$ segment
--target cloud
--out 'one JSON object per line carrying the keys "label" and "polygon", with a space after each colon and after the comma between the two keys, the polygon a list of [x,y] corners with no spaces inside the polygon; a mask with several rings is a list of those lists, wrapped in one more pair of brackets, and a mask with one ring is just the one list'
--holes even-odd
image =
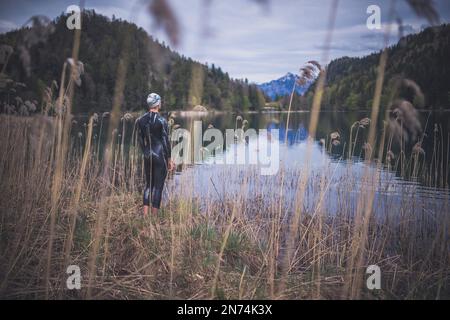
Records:
{"label": "cloud", "polygon": [[0,33],[4,33],[18,28],[20,27],[15,23],[11,21],[0,19]]}
{"label": "cloud", "polygon": [[[169,0],[179,21],[181,32],[181,44],[175,50],[200,62],[214,63],[235,78],[247,78],[251,81],[264,82],[277,78],[289,72],[298,72],[299,67],[309,60],[317,60],[323,64],[330,61],[321,61],[331,1],[327,0],[269,0],[267,5],[261,5],[258,1],[244,0],[211,1],[199,0]],[[339,2],[330,53],[330,59],[346,56],[362,56],[381,49],[384,45],[384,30],[368,30],[366,26],[367,14],[367,7],[375,1],[369,0],[348,0]],[[86,2],[88,7],[110,17],[115,16],[126,20],[130,19],[160,41],[170,42],[162,29],[154,29],[152,17],[148,14],[146,3],[139,0],[91,0]],[[19,2],[0,1],[0,30],[13,29],[27,20],[31,15],[44,12],[53,17],[63,11],[73,0],[45,0],[39,1],[15,0]],[[426,20],[417,17],[405,1],[396,1],[396,10],[403,22],[403,35],[418,32]],[[450,21],[450,0],[435,0],[442,22]],[[381,9],[383,29],[387,23],[390,0],[376,0]],[[399,34],[398,25],[392,25],[389,44],[397,43]]]}
{"label": "cloud", "polygon": [[117,18],[120,18],[126,20],[130,20],[130,11],[131,10],[116,6],[86,6],[86,9],[92,9],[99,13],[108,17],[111,18],[114,16]]}

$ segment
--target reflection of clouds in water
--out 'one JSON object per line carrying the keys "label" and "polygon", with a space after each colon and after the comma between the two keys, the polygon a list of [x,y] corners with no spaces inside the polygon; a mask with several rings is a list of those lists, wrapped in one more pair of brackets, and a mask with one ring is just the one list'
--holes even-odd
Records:
{"label": "reflection of clouds in water", "polygon": [[263,175],[272,175],[278,173],[280,152],[279,151],[280,143],[278,139],[274,139],[272,135],[278,135],[278,129],[270,130],[258,130],[250,129],[246,131],[242,130],[232,131],[233,135],[226,134],[225,141],[226,145],[224,151],[213,143],[213,149],[209,146],[203,148],[208,156],[204,159],[203,164],[228,165],[239,165],[256,166]]}
{"label": "reflection of clouds in water", "polygon": [[[280,171],[274,176],[262,176],[257,165],[215,165],[215,160],[223,158],[224,154],[208,158],[202,164],[188,167],[166,185],[172,194],[188,192],[201,199],[203,203],[219,203],[223,201],[252,205],[260,210],[268,210],[269,206],[281,204],[286,214],[291,214],[294,208],[299,176],[305,168],[307,129],[310,113],[291,113],[288,135],[288,145],[284,145],[286,121],[286,113],[242,114],[242,118],[249,121],[247,128],[279,129],[278,141],[280,141],[279,158]],[[314,212],[321,194],[321,179],[325,179],[322,184],[326,189],[323,199],[323,209],[328,214],[342,213],[355,214],[362,188],[366,190],[375,189],[374,211],[383,215],[404,212],[411,215],[415,212],[440,212],[445,210],[444,204],[449,193],[441,189],[428,188],[414,181],[406,181],[398,177],[394,171],[390,171],[382,167],[377,184],[373,181],[363,181],[364,172],[367,168],[360,155],[348,160],[339,160],[340,154],[331,155],[323,151],[321,144],[313,141],[308,186],[306,190],[304,206],[309,212]],[[350,126],[357,120],[368,115],[364,113],[332,113],[322,112],[318,128],[317,138],[329,138],[331,132],[339,132],[343,145],[348,141]],[[235,129],[237,114],[208,114],[203,116],[177,117],[176,122],[185,128],[190,128],[194,120],[203,120],[203,131],[211,124],[223,133],[228,128]],[[241,144],[231,144],[225,149],[229,152],[248,148],[247,154],[256,155],[259,151],[249,140],[249,145]],[[447,115],[433,114],[430,123],[449,118]],[[283,190],[283,199],[279,199],[282,175],[284,175]],[[342,147],[333,147],[333,152],[342,152]],[[368,169],[372,175],[377,169],[372,166]],[[360,154],[357,144],[355,154]],[[359,142],[363,141],[361,130]],[[245,208],[248,213],[252,211]],[[237,127],[241,125],[241,119]]]}
{"label": "reflection of clouds in water", "polygon": [[[365,170],[369,170],[371,178],[375,173],[377,168],[373,166],[367,167],[366,163],[336,160],[330,158],[320,145],[313,143],[312,148],[308,186],[306,190],[304,206],[308,212],[312,212],[316,209],[321,193],[321,181],[326,190],[322,205],[328,214],[336,214],[344,210],[352,214],[356,212],[357,202],[363,188],[367,190],[375,187],[374,212],[384,215],[397,212],[401,209],[417,210],[413,206],[420,203],[420,210],[436,212],[436,207],[443,206],[446,200],[445,195],[441,190],[437,192],[413,182],[405,181],[395,176],[395,173],[381,169],[380,178],[377,184],[372,180],[363,182]],[[187,179],[192,187],[193,196],[197,197],[206,203],[222,201],[250,201],[257,200],[267,206],[280,201],[279,197],[282,177],[284,174],[282,207],[290,214],[294,211],[295,197],[301,171],[305,169],[307,141],[290,146],[280,145],[280,171],[274,176],[262,176],[257,165],[220,165],[214,164],[213,159],[209,159],[203,164],[190,167],[177,177],[171,187],[176,195],[177,187],[183,186],[182,179]],[[248,147],[247,154],[260,152],[255,144],[240,143],[236,145],[231,145],[227,152],[241,151]]]}
{"label": "reflection of clouds in water", "polygon": [[[374,166],[367,167],[360,157],[354,157],[350,160],[340,159],[341,155],[329,154],[323,150],[323,146],[316,141],[312,145],[310,166],[305,167],[308,134],[307,129],[309,113],[292,113],[287,136],[288,144],[284,144],[286,133],[286,113],[267,113],[258,116],[249,114],[243,117],[249,120],[250,128],[278,129],[280,142],[279,159],[280,171],[274,176],[262,176],[257,165],[215,165],[213,159],[209,159],[203,164],[190,167],[168,184],[171,193],[186,192],[186,186],[190,186],[188,191],[201,200],[200,205],[221,206],[225,203],[236,205],[248,216],[259,213],[266,215],[282,208],[284,217],[291,215],[295,211],[296,195],[300,175],[307,167],[310,172],[302,206],[306,210],[305,214],[314,214],[320,201],[324,215],[348,214],[353,216],[357,211],[361,191],[375,189],[373,209],[376,214],[383,217],[392,216],[426,214],[445,212],[449,195],[448,191],[424,187],[419,183],[399,178],[394,171],[390,171],[383,167],[379,173],[379,181],[362,181],[367,169],[371,180],[378,169]],[[348,131],[352,123],[367,115],[344,113],[322,113],[317,138],[329,137],[331,132],[339,132],[344,144],[348,140]],[[228,121],[226,117],[219,117],[214,125],[222,130],[234,126],[235,116],[230,115]],[[242,144],[230,146],[226,150],[240,150],[246,146]],[[259,153],[258,149],[250,145],[248,153]],[[337,153],[342,148],[333,148]],[[325,194],[320,192],[325,188]]]}

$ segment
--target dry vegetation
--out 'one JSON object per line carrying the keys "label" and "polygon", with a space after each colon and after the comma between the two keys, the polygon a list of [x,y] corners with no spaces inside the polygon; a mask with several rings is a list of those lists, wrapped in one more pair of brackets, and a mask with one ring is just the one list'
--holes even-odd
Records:
{"label": "dry vegetation", "polygon": [[[2,115],[0,119],[0,298],[135,298],[154,299],[177,298],[224,298],[247,299],[265,298],[302,299],[356,298],[379,299],[387,298],[402,299],[420,298],[441,299],[450,297],[449,242],[449,200],[437,201],[433,210],[428,210],[414,191],[404,191],[401,210],[392,211],[394,204],[387,201],[384,215],[373,214],[380,170],[366,169],[356,201],[354,197],[355,177],[349,175],[339,182],[338,214],[331,214],[324,202],[329,185],[332,168],[311,177],[308,168],[311,161],[310,146],[306,158],[306,169],[299,172],[284,168],[270,181],[274,191],[270,194],[248,188],[249,182],[260,179],[252,169],[239,176],[225,171],[223,184],[237,178],[242,190],[237,195],[214,200],[193,194],[193,178],[187,170],[176,183],[168,182],[169,196],[159,217],[140,218],[142,174],[142,160],[135,146],[124,148],[125,124],[130,116],[119,117],[128,58],[125,45],[120,57],[115,91],[108,129],[103,127],[103,116],[93,115],[86,126],[85,140],[71,134],[71,106],[74,88],[83,69],[78,59],[79,32],[74,43],[72,58],[64,65],[57,99],[53,93],[53,86],[47,90],[43,105],[55,107],[56,117],[39,116],[25,117]],[[398,115],[392,120],[386,115],[386,122],[399,132],[400,155],[395,160],[404,173],[412,168],[412,176],[426,175],[430,185],[448,188],[448,181],[434,177],[448,160],[437,148],[431,169],[424,166],[419,144],[409,159],[403,147],[404,128],[409,122],[405,117],[414,114],[409,105],[392,103]],[[380,153],[375,156],[376,125],[387,55],[383,54],[381,58],[371,120],[363,119],[349,129],[357,140],[359,128],[371,125],[365,151],[367,168],[381,166],[383,161],[373,162],[374,157],[391,163],[393,156],[391,149],[396,134],[382,130]],[[316,87],[309,132],[314,138],[317,127],[326,69],[320,75]],[[369,264],[376,264],[382,269],[382,290],[368,291],[365,286],[365,270]],[[80,265],[83,277],[82,289],[71,291],[66,288],[66,267],[72,264]],[[325,48],[330,46],[338,1],[333,1]],[[158,21],[169,30],[171,17],[164,6],[157,11],[157,0],[151,10],[170,22]],[[99,157],[101,134],[107,136],[103,157]],[[315,196],[313,208],[304,206],[307,193]],[[327,147],[341,143],[338,135],[333,133]],[[288,199],[284,186],[294,191],[294,202]],[[100,121],[98,136],[93,135],[93,126]],[[441,150],[445,139],[436,135]],[[350,148],[356,141],[348,141]],[[346,151],[352,156],[353,148]]]}
{"label": "dry vegetation", "polygon": [[[284,168],[269,180],[262,180],[257,170],[246,170],[239,176],[230,168],[224,167],[225,184],[240,184],[241,191],[218,200],[207,195],[200,199],[193,191],[193,171],[187,170],[176,180],[169,180],[167,190],[170,195],[159,217],[144,219],[140,217],[142,175],[141,158],[133,146],[123,155],[122,140],[115,136],[109,174],[110,184],[106,193],[102,170],[103,163],[96,155],[96,146],[86,144],[82,153],[75,146],[78,136],[73,136],[61,175],[56,169],[57,119],[41,116],[26,118],[2,116],[0,121],[1,215],[1,297],[6,298],[44,298],[48,293],[48,298],[240,298],[244,299],[267,298],[347,298],[353,291],[360,298],[449,298],[449,246],[448,229],[450,225],[448,201],[437,201],[434,210],[430,211],[421,205],[422,198],[412,192],[403,194],[402,210],[393,213],[394,203],[387,203],[384,215],[370,215],[368,220],[357,218],[355,204],[350,192],[355,186],[355,178],[350,175],[339,182],[338,215],[331,214],[323,201],[331,180],[333,167],[309,178],[305,191],[314,197],[314,205],[301,210],[277,189],[282,182],[292,190],[299,189],[300,172]],[[382,290],[369,291],[365,287],[365,267],[375,263],[382,269]],[[82,291],[66,290],[66,267],[77,263],[82,269]],[[298,210],[298,223],[292,249],[288,247],[293,213]],[[362,261],[349,270],[349,263],[357,247],[363,253]],[[250,184],[271,184],[275,191],[269,195],[263,190],[250,189]],[[86,141],[93,141],[91,129],[95,119],[95,115],[88,124]],[[367,241],[362,243],[360,229],[367,227]],[[89,284],[90,261],[94,248],[96,252]],[[50,258],[48,282],[45,277],[48,256]],[[102,223],[98,223],[100,209],[105,213]],[[56,183],[59,187],[54,196],[52,186]],[[366,184],[373,185],[375,177],[371,177]]]}

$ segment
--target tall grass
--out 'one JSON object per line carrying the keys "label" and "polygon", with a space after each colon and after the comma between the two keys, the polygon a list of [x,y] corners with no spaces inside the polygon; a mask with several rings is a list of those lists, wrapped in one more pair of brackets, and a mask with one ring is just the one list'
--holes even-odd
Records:
{"label": "tall grass", "polygon": [[[387,111],[379,148],[375,148],[378,115],[387,59],[386,50],[381,55],[371,119],[358,120],[355,137],[351,126],[349,141],[340,141],[339,133],[332,133],[322,152],[343,142],[345,151],[351,158],[359,139],[365,141],[366,170],[359,182],[351,172],[340,179],[335,187],[336,204],[328,199],[337,164],[329,164],[319,173],[310,170],[312,148],[317,128],[326,71],[321,72],[315,90],[310,123],[306,167],[300,169],[281,166],[279,174],[266,179],[255,168],[222,167],[218,169],[219,181],[212,180],[207,194],[196,194],[195,170],[185,165],[182,175],[168,181],[165,193],[165,204],[159,216],[143,220],[139,215],[143,172],[142,159],[136,147],[136,135],[133,131],[130,148],[125,147],[126,123],[131,116],[120,114],[129,56],[126,37],[119,62],[111,114],[101,115],[99,131],[95,129],[96,116],[90,116],[80,152],[73,148],[80,139],[71,133],[71,107],[74,85],[77,79],[79,34],[75,38],[72,59],[64,64],[57,98],[53,99],[53,84],[47,91],[46,111],[56,105],[57,117],[44,115],[29,117],[0,116],[0,213],[0,297],[5,298],[189,298],[228,298],[251,299],[262,298],[315,299],[338,298],[396,299],[427,298],[450,298],[449,242],[448,231],[450,224],[448,190],[448,165],[450,136],[437,126],[433,138],[432,164],[428,167],[423,159],[422,139],[409,154],[402,133],[398,142],[393,128],[401,133],[407,123],[398,117],[390,123]],[[389,169],[399,170],[405,178],[419,178],[440,191],[444,198],[434,202],[431,210],[426,199],[412,190],[403,188],[399,206],[394,199],[378,191],[390,185],[381,185],[380,175],[383,157]],[[364,266],[377,264],[382,270],[382,290],[368,291],[363,285]],[[66,268],[71,264],[80,265],[83,277],[81,291],[70,291],[65,286]],[[325,47],[330,46],[338,1],[333,1]],[[360,129],[370,124],[368,139],[360,135]],[[168,8],[155,6],[149,10],[167,12]],[[373,167],[374,150],[379,150],[378,161]],[[392,149],[396,142],[401,150],[396,156]],[[107,130],[102,122],[105,116],[110,116]],[[166,13],[167,26],[174,17]],[[384,200],[383,205],[374,198],[377,194]],[[202,90],[195,84],[193,96]],[[285,130],[289,128],[290,104]],[[239,192],[226,192],[236,185]],[[329,60],[326,48],[323,61]],[[65,75],[70,64],[70,76]]]}
{"label": "tall grass", "polygon": [[[315,90],[311,111],[311,117],[308,130],[310,137],[308,144],[306,158],[306,167],[299,176],[299,187],[296,194],[295,203],[296,209],[291,221],[290,222],[289,235],[287,239],[287,245],[283,265],[283,273],[282,280],[278,289],[277,297],[282,297],[284,293],[287,277],[293,261],[295,260],[295,243],[298,232],[298,226],[301,219],[301,212],[305,193],[309,176],[309,166],[311,162],[311,154],[312,146],[311,139],[315,138],[317,127],[323,92],[325,84],[326,74],[326,69],[320,72]],[[327,29],[327,35],[325,41],[325,47],[322,59],[325,63],[328,60],[329,50],[331,43],[339,0],[334,0],[330,6],[330,10]]]}
{"label": "tall grass", "polygon": [[[191,189],[198,188],[194,171],[188,168],[177,178],[168,180],[163,209],[159,217],[140,219],[141,192],[125,182],[135,178],[137,186],[143,186],[141,158],[132,156],[134,149],[129,147],[123,161],[117,161],[115,171],[124,173],[112,180],[114,168],[109,168],[110,190],[103,200],[105,184],[102,160],[98,161],[92,147],[94,126],[90,117],[83,154],[73,150],[68,153],[67,164],[61,176],[60,200],[55,205],[52,201],[52,184],[55,167],[51,155],[57,141],[47,138],[54,135],[57,128],[52,119],[45,117],[24,118],[1,115],[0,134],[2,138],[1,149],[1,169],[1,296],[11,298],[45,298],[47,288],[40,279],[47,263],[46,255],[51,224],[48,214],[54,205],[56,213],[48,290],[48,298],[85,298],[120,298],[235,298],[250,299],[271,297],[275,288],[285,281],[282,299],[312,298],[316,299],[341,298],[348,276],[347,270],[353,243],[360,235],[354,233],[355,223],[365,223],[355,219],[354,177],[350,175],[340,179],[336,191],[338,204],[331,204],[328,195],[336,168],[334,163],[324,167],[324,171],[309,176],[305,189],[305,199],[298,225],[298,236],[294,239],[289,269],[284,274],[283,264],[289,232],[286,223],[298,209],[293,203],[291,195],[300,188],[298,177],[301,169],[283,167],[279,175],[264,179],[255,168],[221,167],[218,174],[223,181],[214,181],[216,187],[201,196]],[[400,206],[388,197],[383,207],[375,200],[378,214],[371,215],[367,233],[366,260],[364,265],[378,264],[382,271],[382,291],[371,291],[360,287],[358,297],[363,298],[449,298],[448,226],[450,226],[448,200],[436,201],[431,208],[417,192],[404,188]],[[68,264],[80,265],[83,275],[81,292],[65,289],[66,270]],[[286,187],[282,197],[278,191],[267,195],[267,188],[280,186],[282,178]],[[99,236],[99,210],[105,210],[101,226],[103,236]],[[112,150],[121,150],[121,140],[113,139]],[[238,186],[237,192],[225,192],[222,183],[228,187]],[[96,255],[93,260],[93,244],[97,241]],[[135,167],[134,171],[124,170],[124,166]],[[373,188],[373,180],[363,185]],[[67,256],[67,249],[72,241],[71,250]]]}

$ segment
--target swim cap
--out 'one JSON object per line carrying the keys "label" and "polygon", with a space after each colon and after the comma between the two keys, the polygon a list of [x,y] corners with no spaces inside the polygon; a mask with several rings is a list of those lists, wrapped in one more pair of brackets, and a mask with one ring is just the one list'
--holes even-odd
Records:
{"label": "swim cap", "polygon": [[154,93],[152,93],[148,95],[147,100],[148,107],[151,108],[155,107],[159,105],[161,105],[161,98],[158,94]]}

